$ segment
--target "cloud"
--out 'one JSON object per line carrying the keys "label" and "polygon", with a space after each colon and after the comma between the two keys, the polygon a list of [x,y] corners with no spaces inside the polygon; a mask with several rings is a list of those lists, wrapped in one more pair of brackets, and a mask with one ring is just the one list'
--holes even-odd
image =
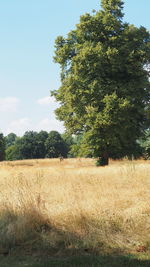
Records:
{"label": "cloud", "polygon": [[13,132],[14,133],[18,136],[23,136],[26,131],[35,131],[40,132],[38,131],[44,130],[48,132],[49,132],[53,130],[57,131],[61,133],[63,133],[65,129],[64,128],[63,123],[55,119],[53,119],[45,118],[36,123],[32,123],[34,122],[30,120],[31,119],[24,117],[26,118],[22,118],[15,120],[14,119],[11,123],[10,121],[8,128],[5,128],[4,133],[4,135],[8,135],[8,134]]}
{"label": "cloud", "polygon": [[10,122],[9,126],[6,130],[5,133],[6,131],[6,135],[12,132],[18,134],[16,135],[22,136],[26,131],[30,131],[32,129],[32,125],[31,122],[29,118],[20,118],[22,119],[15,120],[11,122]]}
{"label": "cloud", "polygon": [[54,97],[52,96],[46,96],[46,97],[38,99],[37,102],[37,103],[41,105],[45,105],[56,104],[56,101]]}
{"label": "cloud", "polygon": [[18,105],[20,101],[18,98],[14,97],[6,97],[4,98],[0,98],[0,112],[15,112],[17,111]]}
{"label": "cloud", "polygon": [[39,131],[44,130],[48,132],[52,131],[53,130],[57,131],[61,133],[65,132],[64,131],[64,128],[63,123],[55,119],[44,118],[44,119],[39,122],[36,128],[37,128],[36,131]]}

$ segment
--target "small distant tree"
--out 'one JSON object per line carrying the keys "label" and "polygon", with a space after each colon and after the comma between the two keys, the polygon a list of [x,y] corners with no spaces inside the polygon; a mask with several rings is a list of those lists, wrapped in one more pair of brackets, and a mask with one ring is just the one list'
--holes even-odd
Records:
{"label": "small distant tree", "polygon": [[6,144],[5,143],[5,139],[2,133],[0,133],[0,161],[3,161],[5,158],[5,150]]}
{"label": "small distant tree", "polygon": [[134,150],[136,141],[149,126],[148,112],[147,112],[150,99],[150,87],[148,66],[150,62],[150,33],[143,27],[138,28],[133,25],[123,22],[123,1],[119,0],[102,0],[102,9],[93,14],[86,14],[80,17],[80,21],[74,30],[69,32],[66,38],[60,36],[56,39],[55,50],[55,62],[60,64],[61,68],[61,85],[59,89],[52,92],[52,94],[60,104],[60,107],[56,109],[57,118],[63,121],[66,128],[70,133],[74,135],[83,134],[83,143],[93,156],[99,158],[99,165],[107,165],[109,158],[112,154],[117,157],[130,156],[134,155]]}
{"label": "small distant tree", "polygon": [[47,139],[45,143],[46,151],[46,157],[49,158],[57,158],[61,156],[66,157],[67,157],[67,150],[66,145],[63,139],[60,134],[56,131],[51,131],[49,134]]}

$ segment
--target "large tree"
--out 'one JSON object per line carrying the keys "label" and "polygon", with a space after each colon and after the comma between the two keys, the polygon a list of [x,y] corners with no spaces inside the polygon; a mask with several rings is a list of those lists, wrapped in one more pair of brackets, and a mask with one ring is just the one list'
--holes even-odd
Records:
{"label": "large tree", "polygon": [[118,157],[134,154],[134,150],[136,141],[148,125],[148,119],[147,112],[150,99],[150,87],[148,67],[150,60],[150,33],[143,27],[138,28],[133,25],[123,22],[123,2],[120,0],[102,0],[102,9],[96,13],[83,15],[73,31],[69,32],[66,38],[60,36],[56,39],[55,50],[55,62],[60,64],[61,68],[61,85],[59,89],[52,92],[58,102],[60,102],[60,106],[56,111],[57,118],[64,121],[65,128],[73,134],[82,134],[83,138],[83,143],[95,157],[99,158],[102,165],[108,164],[108,158],[112,156],[113,152]]}

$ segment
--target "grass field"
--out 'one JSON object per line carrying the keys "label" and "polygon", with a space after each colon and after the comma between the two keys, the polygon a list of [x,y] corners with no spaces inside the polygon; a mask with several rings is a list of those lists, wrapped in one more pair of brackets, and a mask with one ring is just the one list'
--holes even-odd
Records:
{"label": "grass field", "polygon": [[13,267],[26,266],[40,267],[49,266],[150,266],[150,161],[110,161],[110,165],[106,167],[95,167],[93,159],[66,159],[61,162],[57,159],[45,159],[43,160],[28,160],[12,162],[0,162],[0,267],[15,266]]}

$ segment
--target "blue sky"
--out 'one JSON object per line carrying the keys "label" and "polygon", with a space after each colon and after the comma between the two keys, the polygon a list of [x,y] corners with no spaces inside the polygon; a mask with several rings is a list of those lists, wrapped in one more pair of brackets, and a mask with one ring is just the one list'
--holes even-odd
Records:
{"label": "blue sky", "polygon": [[[57,130],[63,133],[63,124],[55,119],[54,110],[57,106],[53,98],[49,98],[50,91],[58,88],[60,84],[59,76],[60,76],[59,66],[53,62],[54,48],[54,41],[58,35],[65,35],[71,30],[75,28],[75,24],[79,23],[79,18],[83,13],[92,11],[92,9],[100,9],[100,0],[59,0],[55,1],[49,0],[0,0],[0,131],[6,135],[12,131],[18,135],[23,135],[25,131],[30,130],[40,131],[41,130],[48,130],[46,131]],[[138,26],[142,25],[150,29],[149,11],[150,9],[150,0],[125,0],[124,11],[125,15],[124,20]]]}

